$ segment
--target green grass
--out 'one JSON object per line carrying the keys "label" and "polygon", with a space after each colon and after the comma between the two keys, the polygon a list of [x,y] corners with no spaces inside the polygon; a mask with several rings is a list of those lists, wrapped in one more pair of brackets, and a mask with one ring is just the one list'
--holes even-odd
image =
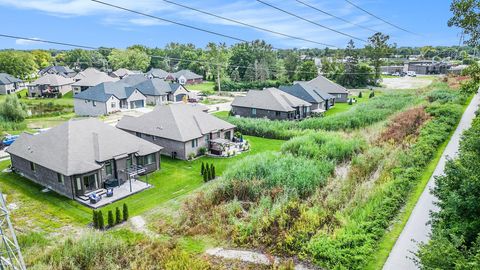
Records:
{"label": "green grass", "polygon": [[[335,103],[334,107],[331,108],[323,114],[326,116],[329,116],[340,113],[348,111],[357,105],[363,103],[367,102],[370,100],[368,96],[370,92],[369,91],[365,91],[361,93],[363,94],[362,98],[358,98],[358,94],[353,95],[355,96],[349,96],[351,97],[355,97],[357,100],[357,102],[350,105],[347,103]],[[380,93],[379,92],[375,92],[375,93],[377,97]]]}
{"label": "green grass", "polygon": [[68,114],[64,114],[57,116],[43,117],[29,118],[25,120],[27,124],[28,129],[50,128],[61,124],[68,120],[78,116],[75,115],[75,113],[66,113]]}
{"label": "green grass", "polygon": [[227,111],[218,111],[220,112],[216,112],[212,114],[222,119],[226,119],[229,115],[229,112]]}
{"label": "green grass", "polygon": [[194,90],[208,93],[212,93],[216,91],[214,90],[215,82],[209,81],[208,81],[204,81],[204,82],[200,84],[196,84],[187,86],[187,89],[190,90]]}
{"label": "green grass", "polygon": [[[127,203],[129,207],[130,216],[137,215],[156,207],[162,203],[188,193],[201,186],[203,182],[200,172],[201,163],[203,162],[215,164],[217,175],[221,174],[227,167],[246,156],[267,151],[279,151],[284,141],[245,136],[251,144],[251,151],[239,155],[231,158],[217,158],[203,157],[193,161],[174,160],[170,158],[162,156],[161,170],[148,175],[148,180],[154,187],[131,196],[103,208],[104,212]],[[20,227],[37,226],[47,230],[52,230],[68,224],[85,224],[89,222],[91,217],[91,210],[75,201],[52,192],[45,193],[41,192],[42,187],[18,175],[11,173],[0,173],[0,188],[7,196],[8,201],[17,203],[19,208],[11,213],[15,221]],[[0,164],[0,170],[5,169],[11,162],[3,160]]]}
{"label": "green grass", "polygon": [[[396,223],[392,226],[391,230],[386,233],[379,243],[376,254],[367,266],[366,269],[370,270],[381,269],[385,263],[394,245],[404,228],[414,208],[432,176],[439,161],[455,130],[451,132],[449,137],[438,149],[433,159],[432,159],[423,173],[421,179],[417,184],[413,192],[409,196],[403,210],[399,214],[396,219]],[[467,101],[463,108],[464,112],[473,97],[472,95]]]}

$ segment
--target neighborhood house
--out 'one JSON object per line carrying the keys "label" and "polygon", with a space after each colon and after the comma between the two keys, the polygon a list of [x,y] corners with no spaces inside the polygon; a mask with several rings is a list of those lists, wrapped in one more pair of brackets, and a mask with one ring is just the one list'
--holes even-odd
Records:
{"label": "neighborhood house", "polygon": [[252,90],[248,91],[247,95],[243,97],[237,97],[233,100],[231,113],[236,116],[258,118],[267,118],[271,120],[296,120],[308,117],[311,113],[312,104],[276,88],[268,88],[263,90]]}
{"label": "neighborhood house", "polygon": [[289,94],[308,102],[312,104],[311,111],[313,113],[323,113],[335,104],[335,98],[331,95],[322,90],[317,88],[310,84],[303,82],[298,82],[294,84],[287,86],[280,86],[279,89]]}
{"label": "neighborhood house", "polygon": [[105,73],[98,70],[94,68],[88,68],[81,72],[80,72],[73,78],[75,82],[72,84],[73,94],[77,94],[89,88],[90,87],[95,86],[101,83],[106,82],[111,82],[118,81],[118,78],[114,78]]}
{"label": "neighborhood house", "polygon": [[325,92],[331,95],[335,98],[335,102],[338,102],[343,103],[348,102],[348,98],[349,92],[346,88],[328,79],[323,76],[320,75],[308,82],[309,85],[313,86],[317,89],[319,89],[323,92]]}
{"label": "neighborhood house", "polygon": [[67,78],[71,78],[75,76],[76,74],[76,72],[68,67],[66,66],[50,66],[43,69],[38,72],[39,75],[42,76],[49,74],[54,74],[62,76]]}
{"label": "neighborhood house", "polygon": [[149,78],[155,78],[162,79],[168,81],[173,81],[183,85],[186,84],[195,84],[202,83],[203,81],[203,76],[195,73],[189,70],[181,70],[174,73],[170,73],[164,70],[155,68],[156,69],[153,68],[147,72],[146,75]]}
{"label": "neighborhood house", "polygon": [[184,97],[189,97],[190,93],[182,84],[168,82],[162,79],[156,78],[148,79],[130,87],[139,91],[146,96],[147,100],[146,99],[147,104],[152,105],[159,105],[163,104],[167,102],[178,102],[184,100]]}
{"label": "neighborhood house", "polygon": [[[127,131],[139,137],[163,147],[162,154],[181,159],[188,159],[194,156],[203,154],[202,151],[208,152],[214,143],[227,144],[232,141],[235,126],[203,111],[203,107],[193,104],[175,103],[177,104],[162,105],[158,106],[151,112],[138,117],[126,116],[121,119],[117,124],[117,128]],[[220,155],[223,153],[216,153]]]}
{"label": "neighborhood house", "polygon": [[15,92],[20,89],[20,88],[23,83],[23,81],[10,75],[6,73],[0,73],[0,94],[4,95],[5,94],[10,94]]}
{"label": "neighborhood house", "polygon": [[[160,158],[159,153],[162,147],[148,142],[97,120],[91,119],[71,120],[49,130],[35,135],[24,132],[7,150],[10,155],[13,170],[23,176],[58,193],[81,202],[87,201],[92,193],[101,194],[105,193],[105,187],[120,187],[140,174],[146,174],[158,170],[160,166]],[[135,187],[130,182],[131,192],[135,191],[133,187],[139,188],[139,180],[135,180]],[[146,184],[140,187],[146,188]],[[115,196],[115,189],[112,190]]]}
{"label": "neighborhood house", "polygon": [[28,85],[28,92],[30,97],[55,97],[60,94],[64,94],[72,90],[72,85],[75,81],[71,78],[69,78],[56,74],[51,74],[49,73],[44,75]]}

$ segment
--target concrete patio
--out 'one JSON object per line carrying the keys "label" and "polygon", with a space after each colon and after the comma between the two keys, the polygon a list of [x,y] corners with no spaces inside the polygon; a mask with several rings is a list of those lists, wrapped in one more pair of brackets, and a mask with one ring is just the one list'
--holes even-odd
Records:
{"label": "concrete patio", "polygon": [[142,191],[153,186],[143,181],[132,179],[130,186],[130,181],[125,182],[124,184],[113,188],[113,197],[107,197],[106,195],[102,195],[102,197],[100,201],[92,205],[89,200],[83,200],[79,197],[75,197],[75,200],[91,208],[96,209],[107,205]]}

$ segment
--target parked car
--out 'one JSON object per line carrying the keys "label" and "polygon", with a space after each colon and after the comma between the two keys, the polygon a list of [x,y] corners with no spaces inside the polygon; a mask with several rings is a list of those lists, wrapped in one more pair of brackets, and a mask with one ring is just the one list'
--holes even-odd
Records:
{"label": "parked car", "polygon": [[407,76],[414,77],[416,77],[416,72],[414,71],[408,71],[407,74]]}
{"label": "parked car", "polygon": [[188,101],[190,103],[198,103],[198,100],[194,98],[189,98]]}
{"label": "parked car", "polygon": [[8,135],[2,140],[2,144],[5,146],[9,146],[20,136],[18,135]]}

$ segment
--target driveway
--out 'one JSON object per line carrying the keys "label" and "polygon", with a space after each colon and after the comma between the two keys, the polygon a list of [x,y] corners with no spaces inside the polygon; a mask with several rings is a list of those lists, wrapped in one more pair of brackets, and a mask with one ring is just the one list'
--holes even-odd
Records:
{"label": "driveway", "polygon": [[452,158],[456,157],[459,148],[459,144],[463,131],[469,128],[475,116],[475,112],[480,104],[480,94],[476,94],[467,108],[458,126],[446,148],[433,174],[415,207],[407,223],[395,244],[383,268],[385,270],[393,270],[400,269],[404,270],[419,269],[414,263],[412,259],[413,255],[418,249],[418,243],[428,241],[431,230],[431,226],[426,223],[430,221],[430,212],[439,210],[434,204],[436,199],[430,191],[435,185],[434,177],[443,174],[447,158]]}

